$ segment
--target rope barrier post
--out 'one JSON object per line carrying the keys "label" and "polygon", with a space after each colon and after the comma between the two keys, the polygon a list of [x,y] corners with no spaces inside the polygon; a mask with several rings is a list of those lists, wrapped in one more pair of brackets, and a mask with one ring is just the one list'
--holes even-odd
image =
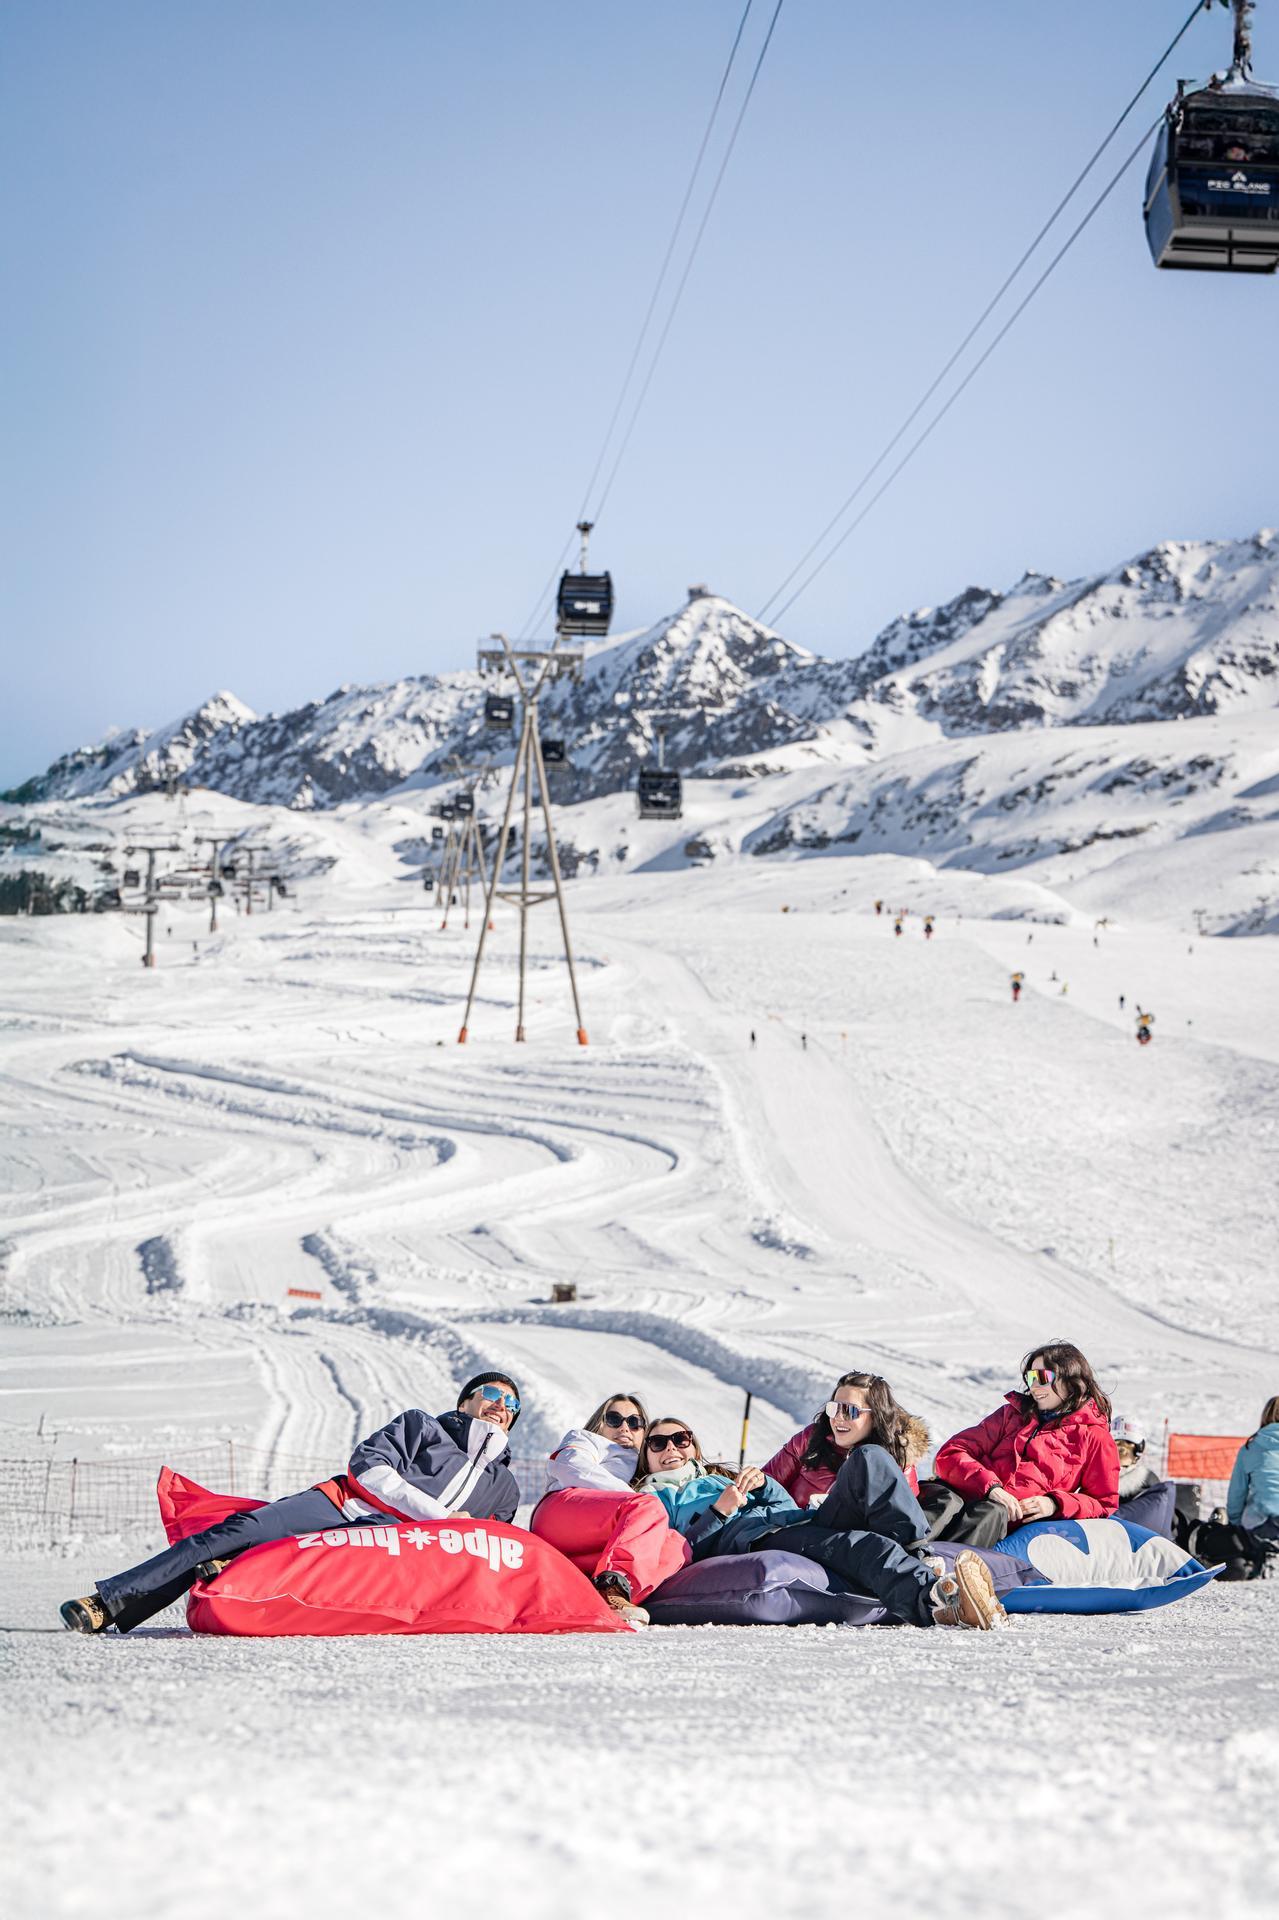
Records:
{"label": "rope barrier post", "polygon": [[68,1519],[69,1531],[73,1530],[75,1510],[78,1458],[74,1455],[71,1462]]}
{"label": "rope barrier post", "polygon": [[745,1400],[742,1423],[739,1456],[739,1469],[745,1466],[749,1429],[750,1415],[753,1397],[752,1391],[747,1390],[745,1394]]}

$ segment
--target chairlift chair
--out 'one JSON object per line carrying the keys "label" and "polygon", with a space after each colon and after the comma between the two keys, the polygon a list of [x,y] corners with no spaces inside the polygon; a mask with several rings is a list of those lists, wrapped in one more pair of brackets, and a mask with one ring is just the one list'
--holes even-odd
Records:
{"label": "chairlift chair", "polygon": [[638,811],[640,819],[680,819],[682,815],[682,781],[679,773],[668,770],[649,767],[640,769],[637,786]]}
{"label": "chairlift chair", "polygon": [[485,696],[484,709],[485,725],[493,727],[511,728],[514,722],[515,704],[513,697],[499,694],[489,694]]}
{"label": "chairlift chair", "polygon": [[1279,91],[1232,75],[1225,82],[1180,95],[1168,106],[1146,181],[1144,217],[1152,259],[1159,268],[1260,274],[1279,270]]}

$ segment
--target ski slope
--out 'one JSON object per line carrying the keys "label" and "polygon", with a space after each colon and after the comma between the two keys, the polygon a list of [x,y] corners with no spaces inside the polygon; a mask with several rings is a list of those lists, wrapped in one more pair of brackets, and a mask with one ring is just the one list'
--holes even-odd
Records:
{"label": "ski slope", "polygon": [[[1039,917],[1007,918],[1010,881],[903,857],[749,860],[579,880],[569,891],[590,1047],[578,1048],[550,910],[535,926],[529,1044],[513,1045],[515,929],[499,919],[465,1049],[455,1044],[475,935],[395,880],[404,808],[364,809],[322,823],[331,862],[288,903],[208,935],[195,909],[168,908],[156,972],[142,972],[133,927],[117,918],[0,921],[2,1304],[0,1435],[8,1455],[169,1460],[230,1439],[260,1460],[267,1480],[340,1466],[354,1437],[405,1404],[450,1405],[456,1379],[483,1364],[509,1367],[525,1396],[516,1452],[542,1454],[606,1392],[627,1388],[694,1424],[709,1452],[736,1454],[744,1390],[754,1392],[750,1453],[765,1458],[851,1365],[880,1369],[938,1439],[994,1405],[1037,1340],[1077,1339],[1121,1407],[1159,1429],[1246,1432],[1279,1379],[1275,1257],[1279,1028],[1272,941],[1197,939],[1175,925],[1076,906],[1063,873]],[[16,1912],[177,1914],[193,1891],[174,1859],[209,1852],[204,1887],[252,1914],[463,1901],[481,1863],[534,1916],[596,1912],[603,1869],[626,1896],[676,1907],[727,1894],[745,1915],[808,1915],[840,1889],[876,1903],[911,1882],[941,1916],[1038,1908],[1007,1861],[1047,1828],[1072,1866],[1071,1913],[1261,1912],[1276,1869],[1275,1603],[1268,1587],[1226,1590],[1139,1620],[1020,1622],[1000,1636],[656,1631],[632,1643],[195,1643],[176,1625],[106,1645],[38,1631],[3,1635],[14,1729],[39,1748],[9,1786]],[[159,1530],[39,1553],[10,1542],[5,1625],[55,1629],[57,1600],[156,1544]],[[641,1783],[652,1754],[677,1763],[696,1813],[678,1829]],[[382,1838],[378,1795],[410,1793],[421,1768],[428,1814]],[[83,1802],[65,1795],[67,1771],[107,1755]],[[1133,1044],[1134,1004],[1157,1010],[1155,1046]],[[899,940],[873,900],[910,908]],[[633,1758],[634,1787],[618,1788],[618,1746]]]}

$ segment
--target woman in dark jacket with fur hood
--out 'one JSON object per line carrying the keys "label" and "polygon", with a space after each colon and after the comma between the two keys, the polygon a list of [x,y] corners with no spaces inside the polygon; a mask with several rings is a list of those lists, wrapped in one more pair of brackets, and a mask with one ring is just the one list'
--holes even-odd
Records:
{"label": "woman in dark jacket with fur hood", "polygon": [[974,1546],[992,1546],[1021,1524],[1048,1519],[1106,1517],[1117,1511],[1119,1459],[1110,1429],[1111,1403],[1098,1385],[1088,1361],[1075,1345],[1058,1341],[1032,1349],[1022,1363],[1023,1390],[1008,1393],[1004,1405],[976,1425],[954,1435],[937,1451],[933,1480],[924,1484],[920,1495],[933,1539],[961,1540]]}

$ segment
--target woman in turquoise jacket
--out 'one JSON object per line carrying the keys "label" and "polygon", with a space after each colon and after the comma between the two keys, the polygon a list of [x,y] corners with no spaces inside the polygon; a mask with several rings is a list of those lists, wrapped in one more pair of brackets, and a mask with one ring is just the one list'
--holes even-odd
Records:
{"label": "woman in turquoise jacket", "polygon": [[666,1507],[671,1527],[687,1539],[695,1561],[718,1555],[746,1553],[758,1537],[804,1516],[789,1494],[756,1466],[735,1470],[705,1461],[693,1430],[669,1415],[650,1422],[641,1447],[637,1471],[632,1484],[644,1492],[654,1494]]}
{"label": "woman in turquoise jacket", "polygon": [[1271,1548],[1279,1547],[1279,1394],[1271,1397],[1263,1408],[1259,1428],[1245,1443],[1237,1455],[1228,1490],[1227,1512],[1230,1523],[1241,1527],[1259,1543]]}

